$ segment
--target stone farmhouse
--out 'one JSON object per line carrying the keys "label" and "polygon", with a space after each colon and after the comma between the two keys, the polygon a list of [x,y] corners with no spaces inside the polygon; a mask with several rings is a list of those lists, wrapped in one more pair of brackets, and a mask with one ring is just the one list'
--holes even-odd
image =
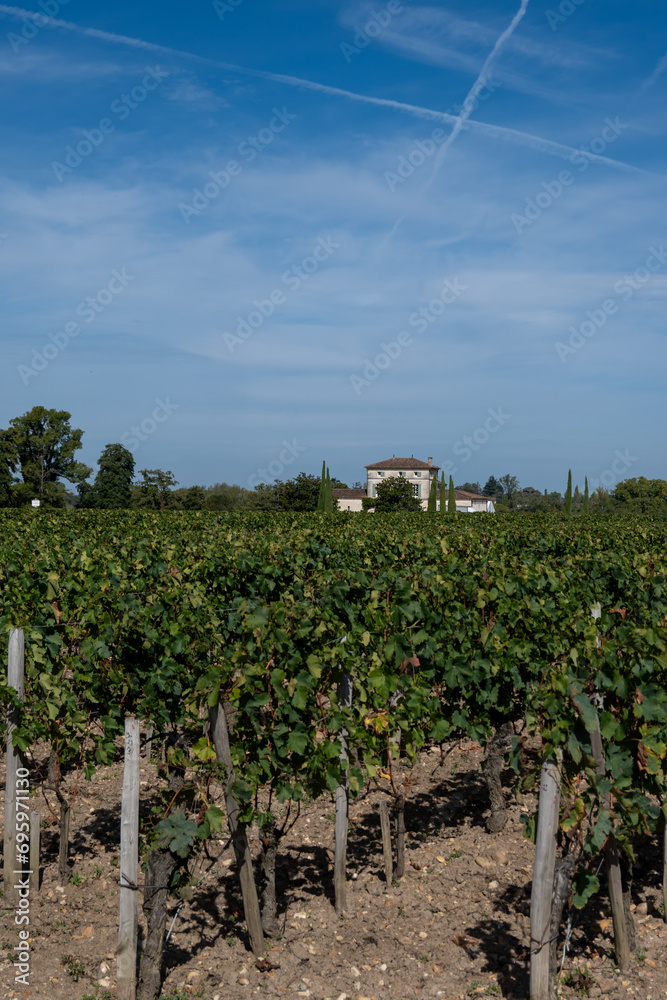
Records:
{"label": "stone farmhouse", "polygon": [[[412,485],[415,495],[420,498],[422,507],[426,511],[429,494],[433,488],[437,490],[437,510],[440,510],[441,497],[438,481],[439,466],[434,465],[431,456],[426,462],[413,458],[399,458],[394,457],[364,467],[367,471],[367,483],[365,489],[334,489],[333,494],[338,503],[338,510],[358,512],[363,510],[362,498],[376,496],[377,486],[388,476],[398,476],[406,478]],[[491,498],[461,490],[455,490],[456,510],[467,513],[485,512],[490,513],[496,512]],[[445,490],[444,504],[448,499],[448,490]]]}

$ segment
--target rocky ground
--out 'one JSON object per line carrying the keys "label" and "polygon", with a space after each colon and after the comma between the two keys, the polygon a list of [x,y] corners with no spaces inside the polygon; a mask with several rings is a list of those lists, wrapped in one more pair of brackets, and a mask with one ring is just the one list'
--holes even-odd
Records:
{"label": "rocky ground", "polygon": [[[407,858],[405,878],[388,886],[384,879],[377,803],[389,793],[389,782],[352,803],[348,854],[348,916],[338,920],[333,907],[333,805],[328,799],[306,804],[297,822],[281,843],[278,865],[280,937],[269,942],[261,972],[246,945],[232,851],[223,838],[196,865],[198,884],[193,900],[180,908],[166,950],[165,1000],[308,996],[318,1000],[398,1000],[414,997],[460,1000],[470,997],[528,998],[529,911],[533,847],[523,836],[519,813],[532,805],[513,802],[509,822],[500,835],[487,833],[484,821],[487,799],[480,772],[482,753],[477,744],[465,742],[448,748],[443,762],[439,751],[424,752],[412,775],[406,812]],[[108,999],[116,996],[114,954],[117,933],[119,817],[122,766],[102,769],[91,782],[80,781],[72,817],[72,877],[66,885],[58,882],[56,826],[46,826],[42,838],[42,886],[32,905],[30,986],[16,985],[10,959],[0,964],[2,996],[54,1000]],[[638,947],[631,969],[623,976],[614,970],[611,920],[607,899],[601,894],[575,915],[575,924],[559,988],[561,995],[654,1000],[667,995],[666,926],[659,911],[662,858],[658,843],[643,844],[635,874],[635,915]],[[19,939],[12,912],[4,911],[1,918],[0,956],[7,956]],[[156,766],[142,762],[142,795],[147,802],[157,791]],[[49,807],[38,791],[31,806],[48,820]]]}

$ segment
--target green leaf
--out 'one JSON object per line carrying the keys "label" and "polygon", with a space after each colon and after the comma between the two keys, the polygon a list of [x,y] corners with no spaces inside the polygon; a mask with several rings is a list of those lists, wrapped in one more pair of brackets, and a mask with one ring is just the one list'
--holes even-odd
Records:
{"label": "green leaf", "polygon": [[295,708],[299,710],[305,710],[307,703],[309,691],[307,687],[301,684],[297,684],[294,694],[292,698],[292,703]]}
{"label": "green leaf", "polygon": [[219,832],[222,827],[225,817],[225,815],[221,809],[215,805],[211,805],[206,811],[203,822],[198,829],[198,834],[200,839],[208,839],[214,833]]}
{"label": "green leaf", "polygon": [[316,679],[320,679],[322,672],[322,667],[319,658],[313,654],[310,654],[306,661],[308,669],[312,677]]}
{"label": "green leaf", "polygon": [[577,764],[579,764],[582,758],[582,751],[580,745],[573,732],[571,733],[568,740],[568,749],[573,760]]}
{"label": "green leaf", "polygon": [[192,749],[192,756],[199,761],[216,760],[216,754],[207,737],[201,737]]}
{"label": "green leaf", "polygon": [[574,893],[573,900],[574,906],[579,909],[583,908],[591,897],[593,895],[598,892],[600,885],[599,880],[596,876],[586,872],[579,872],[576,876],[573,882]]}
{"label": "green leaf", "polygon": [[590,733],[596,732],[598,721],[597,711],[591,703],[587,695],[582,692],[574,695],[573,700],[580,709],[583,721],[587,731]]}
{"label": "green leaf", "polygon": [[289,736],[287,742],[287,747],[289,750],[297,753],[303,755],[305,749],[309,742],[307,733],[300,731],[293,731]]}
{"label": "green leaf", "polygon": [[192,821],[187,819],[183,812],[175,812],[156,825],[156,832],[159,836],[159,846],[168,846],[172,853],[184,858],[188,855],[198,835],[198,826]]}
{"label": "green leaf", "polygon": [[[602,738],[607,741],[613,740],[617,736],[617,731],[620,727],[615,717],[610,712],[604,712],[600,714],[600,729]],[[620,734],[622,739],[624,734]]]}
{"label": "green leaf", "polygon": [[437,722],[429,734],[429,738],[434,740],[437,742],[442,742],[448,738],[451,732],[451,727],[447,720],[440,718]]}

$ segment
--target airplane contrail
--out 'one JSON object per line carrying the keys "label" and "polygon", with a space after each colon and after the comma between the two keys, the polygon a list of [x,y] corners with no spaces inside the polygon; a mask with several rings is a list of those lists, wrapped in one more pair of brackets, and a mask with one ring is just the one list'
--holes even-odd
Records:
{"label": "airplane contrail", "polygon": [[642,84],[641,89],[642,91],[649,88],[654,84],[667,68],[667,53],[661,57],[661,58],[656,65],[650,77]]}
{"label": "airplane contrail", "polygon": [[439,147],[434,163],[433,171],[425,187],[427,189],[431,186],[437,175],[448,150],[455,141],[474,109],[476,98],[488,81],[493,61],[504,44],[510,37],[526,13],[529,0],[521,0],[519,9],[508,26],[500,35],[484,63],[480,72],[464,101],[459,118],[443,145]]}
{"label": "airplane contrail", "polygon": [[[48,26],[62,28],[81,35],[156,53],[184,58],[217,68],[298,88],[386,108],[391,108],[425,120],[441,121],[454,126],[459,122],[460,116],[390,99],[375,97],[320,83],[303,78],[246,67],[213,59],[200,55],[135,38],[83,26],[59,19],[45,17],[41,14],[13,6],[0,4],[0,12],[21,18],[40,22],[41,27],[46,19]],[[468,118],[463,121],[461,127],[490,137],[512,142],[568,161],[573,154],[584,155],[592,162],[602,163],[620,169],[652,176],[650,172],[624,162],[585,151],[538,136],[518,130]]]}

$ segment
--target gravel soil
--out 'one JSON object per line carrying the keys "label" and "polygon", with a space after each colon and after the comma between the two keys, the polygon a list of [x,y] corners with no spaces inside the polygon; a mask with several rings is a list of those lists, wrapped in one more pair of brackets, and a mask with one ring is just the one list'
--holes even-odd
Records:
{"label": "gravel soil", "polygon": [[[197,886],[193,898],[178,911],[177,899],[169,905],[176,922],[165,952],[165,979],[161,996],[167,1000],[308,997],[319,1000],[403,1000],[409,998],[528,997],[529,919],[533,845],[524,838],[520,815],[533,805],[527,796],[520,804],[511,796],[509,822],[499,835],[486,831],[487,795],[481,772],[483,754],[477,743],[464,742],[423,753],[413,771],[401,768],[394,778],[408,782],[406,872],[400,882],[386,883],[380,842],[379,801],[392,800],[389,780],[351,802],[348,850],[348,914],[339,920],[333,906],[334,809],[328,798],[302,804],[300,816],[281,842],[277,866],[280,936],[267,941],[267,961],[260,972],[247,945],[233,854],[223,831],[196,863]],[[31,898],[30,985],[16,984],[9,954],[19,940],[13,912],[4,908],[0,920],[0,997],[29,997],[39,1000],[74,1000],[116,997],[114,953],[118,918],[118,862],[122,765],[101,769],[91,782],[79,780],[71,824],[71,881],[60,884],[57,862],[57,829],[49,812],[54,793],[36,792],[30,806],[43,815],[41,891]],[[614,970],[611,913],[603,891],[578,912],[559,988],[560,995],[656,1000],[667,995],[666,926],[657,908],[661,898],[662,853],[658,842],[647,841],[639,849],[634,881],[634,911],[638,948],[631,967],[623,976]],[[157,767],[142,760],[142,809],[158,799]],[[250,842],[255,858],[261,849],[256,835]]]}

